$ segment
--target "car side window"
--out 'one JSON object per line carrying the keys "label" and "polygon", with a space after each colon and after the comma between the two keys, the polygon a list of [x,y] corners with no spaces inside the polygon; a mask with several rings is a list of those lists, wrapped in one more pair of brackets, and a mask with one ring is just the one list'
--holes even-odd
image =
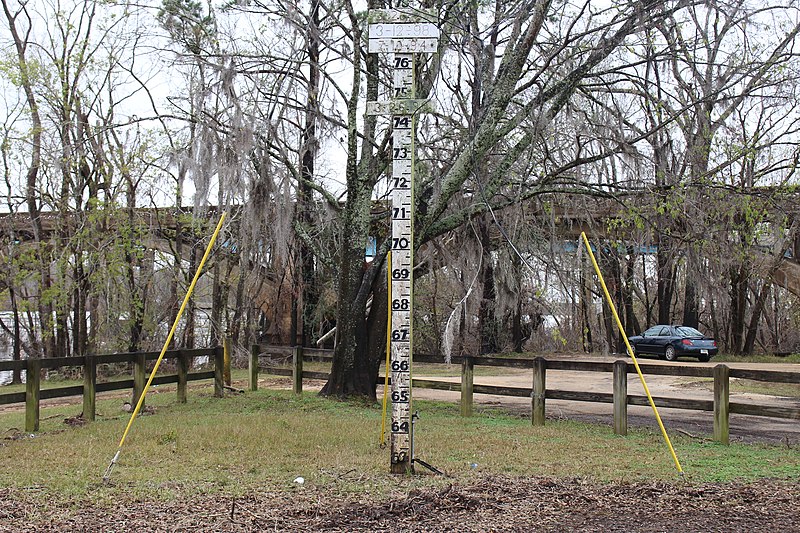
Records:
{"label": "car side window", "polygon": [[656,327],[652,327],[644,332],[643,335],[645,337],[650,337],[657,336],[659,332],[660,328]]}
{"label": "car side window", "polygon": [[658,335],[661,336],[669,336],[671,335],[670,328],[668,327],[663,327],[660,331]]}

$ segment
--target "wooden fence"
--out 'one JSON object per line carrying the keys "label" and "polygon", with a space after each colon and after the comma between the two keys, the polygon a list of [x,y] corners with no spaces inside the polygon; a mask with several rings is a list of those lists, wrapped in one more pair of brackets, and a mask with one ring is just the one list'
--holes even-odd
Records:
{"label": "wooden fence", "polygon": [[[615,434],[627,435],[627,405],[650,406],[645,395],[631,395],[627,393],[628,374],[637,374],[634,365],[626,360],[611,362],[598,362],[521,358],[469,357],[453,357],[453,363],[461,365],[461,383],[443,381],[412,379],[413,387],[461,392],[460,408],[462,416],[471,416],[473,409],[473,397],[475,393],[494,395],[531,398],[531,416],[533,425],[544,425],[546,399],[606,403],[613,404],[613,422]],[[800,384],[800,372],[734,369],[722,364],[713,367],[689,365],[671,365],[639,363],[643,374],[708,378],[713,378],[713,400],[702,400],[668,397],[652,397],[657,407],[713,412],[713,439],[727,445],[729,441],[729,414],[736,414],[800,420],[800,408],[729,402],[730,377],[766,382]],[[303,361],[331,361],[333,350],[305,349],[299,347],[253,346],[250,357],[250,390],[256,390],[258,373],[292,376],[294,393],[302,393],[302,379],[328,379],[328,372],[309,372],[303,370]],[[604,393],[547,389],[546,384],[547,370],[612,373],[613,391]],[[474,384],[474,369],[475,365],[532,369],[531,388],[493,386]],[[292,368],[273,366],[259,367],[259,358],[265,354],[292,359]],[[414,363],[442,363],[441,357],[414,355]]]}
{"label": "wooden fence", "polygon": [[[34,432],[39,430],[39,418],[40,400],[83,395],[83,418],[88,421],[94,421],[96,413],[96,393],[117,390],[132,389],[131,403],[135,405],[143,391],[147,378],[146,374],[147,362],[156,360],[161,352],[136,352],[102,355],[89,355],[81,357],[64,357],[41,359],[30,359],[19,361],[0,361],[0,371],[24,370],[26,374],[26,392],[8,393],[0,393],[0,405],[25,402],[26,406],[25,432]],[[224,347],[167,351],[163,359],[176,359],[176,374],[156,375],[152,381],[154,385],[177,383],[177,397],[179,402],[186,403],[187,385],[189,381],[214,379],[214,396],[222,396],[224,388],[223,376],[224,358]],[[56,369],[66,367],[82,367],[83,385],[41,389],[41,372],[46,369]],[[97,383],[97,368],[99,364],[133,363],[132,378]],[[207,357],[214,362],[214,370],[196,372],[189,372],[190,358]]]}
{"label": "wooden fence", "polygon": [[[414,387],[461,392],[460,408],[462,416],[472,416],[474,393],[530,398],[532,424],[544,425],[546,399],[567,400],[613,404],[614,432],[625,435],[627,431],[627,405],[649,406],[646,396],[627,394],[628,374],[635,374],[635,367],[627,361],[597,362],[519,358],[477,357],[453,357],[453,362],[461,365],[461,382],[412,379]],[[94,421],[96,392],[132,389],[132,405],[137,402],[145,386],[147,362],[158,359],[159,351],[13,361],[0,361],[0,371],[26,370],[26,391],[0,394],[0,405],[25,402],[26,406],[25,432],[39,431],[39,400],[83,395],[83,418]],[[688,365],[661,365],[643,363],[639,365],[643,374],[713,378],[714,390],[713,400],[695,400],[682,398],[654,397],[654,403],[659,407],[714,412],[714,440],[727,444],[729,440],[729,415],[738,414],[800,420],[800,408],[738,403],[729,401],[730,377],[776,383],[800,383],[800,372],[733,369],[721,364],[713,367]],[[249,390],[257,390],[259,373],[292,377],[294,393],[302,393],[303,379],[327,379],[330,373],[304,371],[303,361],[331,362],[332,350],[255,345],[251,350],[249,360]],[[176,374],[156,375],[152,384],[177,383],[178,402],[186,402],[187,382],[197,380],[214,379],[214,396],[222,397],[224,390],[225,351],[223,347],[168,351],[164,359],[176,359]],[[609,372],[613,374],[612,392],[604,393],[547,389],[546,384],[547,370],[590,372]],[[505,387],[474,384],[474,369],[476,365],[532,369],[531,387]],[[41,389],[41,370],[82,366],[83,385]],[[133,378],[97,383],[97,365],[113,363],[133,363]],[[204,356],[214,361],[214,370],[189,373],[189,359]],[[260,366],[260,358],[266,354],[292,360],[290,368],[271,365]],[[416,363],[441,363],[441,357],[414,355]]]}

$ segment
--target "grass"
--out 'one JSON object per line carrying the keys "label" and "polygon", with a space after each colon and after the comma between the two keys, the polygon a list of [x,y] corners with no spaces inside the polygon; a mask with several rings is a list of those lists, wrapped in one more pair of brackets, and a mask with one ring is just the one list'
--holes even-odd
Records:
{"label": "grass", "polygon": [[[752,393],[783,397],[800,399],[800,384],[788,383],[778,383],[766,382],[736,378],[730,380],[730,389],[731,393]],[[697,386],[702,389],[708,391],[713,391],[713,378],[687,378],[681,382],[687,386]]]}
{"label": "grass", "polygon": [[800,364],[800,353],[795,353],[784,357],[772,355],[759,355],[741,356],[720,354],[712,358],[712,362],[758,363],[769,363]]}
{"label": "grass", "polygon": [[[398,488],[450,482],[435,476],[400,477],[388,475],[388,450],[378,448],[381,417],[380,406],[323,399],[310,392],[298,397],[287,391],[263,390],[221,399],[213,398],[210,387],[192,391],[188,404],[175,404],[175,395],[158,392],[148,396],[148,405],[156,406],[156,414],[138,418],[126,442],[109,486],[100,482],[129,417],[120,410],[120,399],[105,399],[98,402],[99,421],[79,428],[66,427],[62,419],[80,412],[80,404],[42,409],[41,433],[12,440],[24,423],[22,412],[0,413],[0,446],[5,459],[0,467],[0,486],[39,490],[44,498],[88,498],[99,503],[121,497],[179,498],[199,493],[217,493],[236,496],[253,491],[295,489],[292,480],[301,475],[306,483],[346,492],[388,493]],[[532,427],[530,421],[487,409],[473,418],[460,418],[455,404],[419,401],[413,405],[421,414],[416,433],[417,456],[458,479],[466,479],[478,472],[516,475],[577,476],[603,481],[676,480],[675,466],[658,432],[634,429],[627,437],[614,436],[610,427],[566,421],[548,421],[545,427]],[[767,477],[800,480],[800,447],[735,444],[724,446],[676,435],[672,439],[690,482],[743,480],[752,481]]]}

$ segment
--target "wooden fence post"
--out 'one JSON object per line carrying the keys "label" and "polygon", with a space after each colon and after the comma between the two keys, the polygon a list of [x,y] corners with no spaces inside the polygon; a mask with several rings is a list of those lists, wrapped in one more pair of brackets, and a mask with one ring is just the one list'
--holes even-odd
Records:
{"label": "wooden fence post", "polygon": [[[132,406],[136,406],[139,401],[141,395],[143,394],[146,381],[146,359],[144,353],[136,353],[134,360],[134,387],[132,395],[132,400],[131,402]],[[142,401],[142,407],[146,404]]]}
{"label": "wooden fence post", "polygon": [[97,368],[96,357],[89,355],[84,356],[83,379],[83,411],[82,416],[85,421],[94,421],[96,417],[96,370]]}
{"label": "wooden fence post", "polygon": [[729,380],[730,370],[725,364],[720,364],[713,367],[714,385],[714,397],[713,401],[714,409],[714,416],[713,435],[715,441],[727,445],[729,444],[729,390],[730,384]]}
{"label": "wooden fence post", "polygon": [[39,430],[40,412],[40,388],[41,366],[41,360],[37,358],[27,360],[26,375],[26,404],[25,427],[25,432],[35,432]]}
{"label": "wooden fence post", "polygon": [[259,364],[258,360],[260,352],[260,345],[254,344],[251,348],[248,367],[249,373],[249,391],[256,391],[258,388],[258,382]]}
{"label": "wooden fence post", "polygon": [[546,360],[541,357],[536,357],[533,362],[533,379],[532,402],[532,424],[535,426],[541,426],[545,425],[545,407],[546,385]]}
{"label": "wooden fence post", "polygon": [[473,397],[474,375],[474,358],[471,356],[464,356],[462,361],[461,384],[461,400],[460,404],[461,416],[466,417],[472,416],[473,412]]}
{"label": "wooden fence post", "polygon": [[232,385],[231,368],[232,346],[230,337],[226,335],[223,340],[224,358],[223,376],[224,384],[230,387]]}
{"label": "wooden fence post", "polygon": [[296,394],[302,394],[302,384],[303,362],[303,346],[293,346],[293,370],[292,374],[293,378],[293,392]]}
{"label": "wooden fence post", "polygon": [[628,421],[627,400],[628,396],[627,391],[627,362],[623,360],[616,360],[613,365],[613,409],[614,433],[620,435],[627,435],[628,425]]}
{"label": "wooden fence post", "polygon": [[178,403],[187,403],[187,392],[189,365],[189,359],[182,350],[178,350],[176,364],[177,362],[177,399]]}
{"label": "wooden fence post", "polygon": [[224,396],[224,382],[223,378],[224,356],[224,347],[216,346],[213,351],[214,361],[214,396],[220,398]]}

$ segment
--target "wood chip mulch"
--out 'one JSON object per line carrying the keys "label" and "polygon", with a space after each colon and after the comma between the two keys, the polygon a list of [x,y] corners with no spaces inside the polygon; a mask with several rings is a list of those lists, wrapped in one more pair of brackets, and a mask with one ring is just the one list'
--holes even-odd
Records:
{"label": "wood chip mulch", "polygon": [[312,531],[372,531],[467,532],[503,531],[701,532],[760,531],[775,533],[800,531],[800,481],[761,480],[755,483],[715,483],[699,484],[676,482],[601,483],[580,479],[532,478],[484,476],[468,481],[455,482],[441,488],[410,491],[381,499],[365,495],[338,495],[324,487],[306,486],[293,491],[259,493],[236,499],[207,495],[165,502],[158,500],[129,500],[103,506],[78,501],[45,504],[47,499],[29,489],[0,489],[0,531],[199,532]]}

